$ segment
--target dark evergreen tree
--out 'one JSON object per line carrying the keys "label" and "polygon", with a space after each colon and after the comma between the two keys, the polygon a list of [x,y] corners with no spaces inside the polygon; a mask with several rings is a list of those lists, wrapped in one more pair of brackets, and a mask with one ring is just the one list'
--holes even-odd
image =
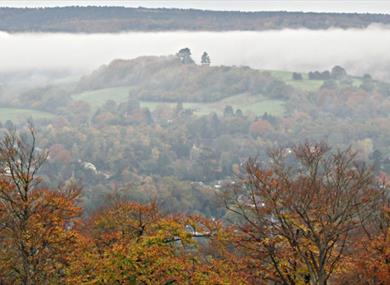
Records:
{"label": "dark evergreen tree", "polygon": [[201,58],[201,64],[203,65],[207,65],[208,67],[211,63],[210,57],[209,56],[207,52],[204,52]]}
{"label": "dark evergreen tree", "polygon": [[182,63],[185,64],[193,64],[194,62],[191,56],[191,50],[188,48],[182,48],[177,54],[177,55]]}

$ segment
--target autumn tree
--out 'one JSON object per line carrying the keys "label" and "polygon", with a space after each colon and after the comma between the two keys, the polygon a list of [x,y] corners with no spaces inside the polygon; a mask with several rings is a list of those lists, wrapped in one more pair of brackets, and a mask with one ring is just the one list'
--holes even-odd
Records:
{"label": "autumn tree", "polygon": [[378,195],[371,172],[355,161],[355,154],[348,150],[332,153],[326,144],[312,144],[306,144],[295,147],[293,153],[294,160],[286,160],[287,153],[283,148],[270,152],[271,164],[267,167],[262,167],[254,160],[249,160],[246,166],[246,173],[241,180],[225,193],[225,202],[228,209],[239,216],[239,228],[242,236],[237,245],[248,253],[267,274],[266,278],[282,284],[307,284],[326,285],[340,268],[341,264],[348,255],[349,248],[352,244],[354,234],[367,224],[375,209]]}
{"label": "autumn tree", "polygon": [[10,130],[0,142],[0,273],[0,284],[21,284],[25,285],[40,284],[58,284],[63,277],[68,256],[71,252],[76,239],[76,234],[72,229],[80,210],[75,204],[80,188],[72,184],[57,190],[51,190],[41,187],[41,179],[37,174],[47,157],[47,153],[43,151],[37,151],[34,127],[29,126],[27,134],[20,134]]}
{"label": "autumn tree", "polygon": [[372,213],[369,223],[365,224],[362,231],[354,236],[354,241],[350,250],[349,255],[344,264],[342,274],[339,274],[338,283],[342,285],[353,284],[358,284],[373,285],[378,284],[382,285],[386,284],[390,284],[390,201],[389,180],[388,176],[382,174],[377,177],[377,181],[379,188],[379,196],[378,203],[375,208],[371,209]]}
{"label": "autumn tree", "polygon": [[272,129],[272,125],[267,121],[262,119],[256,119],[250,126],[250,134],[255,137],[264,135],[264,134],[268,132]]}
{"label": "autumn tree", "polygon": [[[240,265],[227,251],[224,243],[230,240],[227,236],[229,231],[224,231],[221,222],[209,220],[198,216],[168,215],[161,213],[156,204],[152,203],[143,205],[138,203],[119,200],[114,202],[109,206],[98,211],[89,219],[83,232],[85,238],[83,254],[75,258],[68,273],[68,284],[232,284],[232,279],[240,282],[235,284],[247,284],[238,269]],[[225,256],[230,258],[221,258],[221,255]]]}

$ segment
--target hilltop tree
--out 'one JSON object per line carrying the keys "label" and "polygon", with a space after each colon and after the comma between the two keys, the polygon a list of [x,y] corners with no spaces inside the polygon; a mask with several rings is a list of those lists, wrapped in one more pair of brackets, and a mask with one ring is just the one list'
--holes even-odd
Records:
{"label": "hilltop tree", "polygon": [[207,52],[204,52],[202,55],[201,60],[201,64],[203,65],[207,65],[208,67],[211,63],[211,62],[210,58]]}
{"label": "hilltop tree", "polygon": [[343,67],[339,66],[334,66],[331,71],[331,76],[333,79],[337,79],[338,80],[343,78],[348,75],[347,74],[346,70]]}
{"label": "hilltop tree", "polygon": [[185,64],[193,64],[194,62],[194,61],[191,56],[191,50],[188,48],[184,48],[178,51],[177,55],[182,63]]}

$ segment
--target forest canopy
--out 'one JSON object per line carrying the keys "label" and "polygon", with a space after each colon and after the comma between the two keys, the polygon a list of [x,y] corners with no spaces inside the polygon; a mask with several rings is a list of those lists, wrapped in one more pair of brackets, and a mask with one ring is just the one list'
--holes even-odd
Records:
{"label": "forest canopy", "polygon": [[142,204],[113,195],[107,196],[105,205],[90,215],[84,217],[79,197],[83,190],[74,181],[55,189],[45,187],[38,173],[48,156],[46,152],[36,148],[37,141],[34,128],[31,124],[26,133],[6,132],[0,144],[0,162],[3,170],[0,176],[0,270],[0,282],[4,284],[223,284],[266,284],[270,282],[292,285],[299,284],[325,285],[329,284],[359,284],[361,279],[377,284],[387,284],[390,280],[388,269],[390,218],[389,214],[388,177],[384,180],[374,176],[370,170],[354,161],[356,156],[350,149],[332,152],[325,143],[297,145],[290,154],[281,149],[270,153],[271,163],[263,168],[253,159],[248,160],[242,176],[230,187],[225,188],[219,196],[231,214],[232,222],[206,218],[200,215],[162,212],[155,202]]}

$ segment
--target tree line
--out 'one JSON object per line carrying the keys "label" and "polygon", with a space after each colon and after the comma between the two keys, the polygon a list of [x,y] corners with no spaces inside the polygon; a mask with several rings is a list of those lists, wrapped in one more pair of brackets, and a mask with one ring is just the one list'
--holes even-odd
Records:
{"label": "tree line", "polygon": [[21,8],[0,8],[0,30],[11,32],[61,32],[84,33],[108,33],[128,31],[173,31],[177,30],[200,31],[226,31],[230,30],[245,31],[258,31],[274,29],[297,28],[317,29],[340,28],[344,29],[351,28],[365,28],[374,23],[385,24],[390,24],[390,16],[385,14],[332,13],[275,12],[245,12],[223,11],[206,11],[190,9],[157,9],[110,7],[91,7]]}

